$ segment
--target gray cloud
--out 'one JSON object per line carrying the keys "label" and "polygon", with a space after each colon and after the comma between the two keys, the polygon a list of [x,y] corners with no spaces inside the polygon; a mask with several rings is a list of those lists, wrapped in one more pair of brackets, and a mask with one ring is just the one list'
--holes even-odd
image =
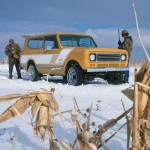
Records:
{"label": "gray cloud", "polygon": [[[23,1],[17,0],[13,0],[13,3],[10,3],[10,0],[6,0],[1,2],[0,9],[0,16],[1,20],[6,21],[11,20],[30,21],[38,23],[48,23],[52,25],[57,25],[55,24],[72,26],[75,25],[80,25],[87,26],[85,25],[94,26],[101,26],[99,27],[108,26],[120,26],[124,27],[128,26],[134,26],[134,15],[132,5],[132,1],[130,0],[117,0],[113,1],[107,0],[100,0],[102,1],[96,0],[62,0],[64,1],[56,0],[36,0],[28,1],[30,0]],[[150,1],[135,1],[135,5],[137,9],[138,16],[142,26],[149,26],[149,19],[150,19],[148,15],[150,10],[149,9]]]}
{"label": "gray cloud", "polygon": [[53,25],[46,23],[48,24],[40,23],[35,23],[27,21],[9,21],[7,22],[0,22],[0,28],[2,28],[4,32],[10,32],[10,33],[15,31],[16,32],[21,33],[19,32],[24,33],[38,33],[49,32],[64,31],[68,30],[69,31],[73,31],[71,30],[75,31],[77,29],[73,27],[69,27],[60,25],[55,24],[57,25]]}

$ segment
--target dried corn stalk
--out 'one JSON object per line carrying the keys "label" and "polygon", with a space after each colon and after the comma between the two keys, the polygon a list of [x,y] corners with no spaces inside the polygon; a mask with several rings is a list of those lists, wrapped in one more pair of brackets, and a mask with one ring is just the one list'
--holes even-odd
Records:
{"label": "dried corn stalk", "polygon": [[[133,134],[134,136],[131,138],[133,138],[133,143],[134,147],[133,148],[138,145],[141,150],[142,148],[147,150],[150,149],[150,111],[150,89],[149,91],[150,83],[150,62],[146,61],[141,68],[135,77],[137,79],[135,84],[138,85],[138,89],[136,92],[136,94],[138,98],[138,107],[135,106],[135,100],[137,100],[134,96],[134,90],[127,89],[122,91],[129,99],[133,100],[134,105],[135,107],[136,113],[137,111],[136,116],[134,111],[133,118],[133,122],[131,119],[130,124],[131,128],[134,129],[138,127],[138,125],[140,129],[134,130]],[[141,136],[139,137],[135,136],[136,134],[137,135]],[[128,139],[126,140],[129,140],[129,136]],[[138,109],[138,110],[136,109],[137,107]],[[137,120],[137,121],[135,120],[136,118]],[[135,143],[136,140],[136,145]],[[134,127],[135,126],[137,127]],[[138,133],[139,132],[141,133]]]}
{"label": "dried corn stalk", "polygon": [[3,122],[13,117],[19,116],[20,115],[26,111],[31,105],[32,109],[31,107],[32,116],[32,121],[34,118],[36,114],[36,117],[34,127],[34,133],[40,135],[40,137],[44,140],[45,135],[46,131],[49,131],[52,135],[53,133],[54,120],[53,117],[53,111],[57,112],[59,109],[58,105],[56,101],[53,96],[53,93],[43,89],[43,90],[36,92],[34,92],[27,94],[24,95],[14,94],[3,96],[0,97],[1,100],[2,98],[5,102],[6,101],[18,98],[21,97],[15,103],[3,112],[0,116],[0,122]]}
{"label": "dried corn stalk", "polygon": [[77,138],[78,138],[78,144],[79,142],[78,149],[79,150],[97,150],[97,148],[94,144],[90,143],[89,144],[89,140],[90,138],[89,133],[84,134],[86,133],[82,134],[84,133],[80,133]]}
{"label": "dried corn stalk", "polygon": [[[19,116],[18,115],[18,113],[14,110],[17,109],[17,111],[21,114],[25,112],[27,108],[29,108],[30,105],[34,102],[35,98],[36,97],[31,97],[33,98],[21,98],[12,106],[11,106],[0,115],[0,122],[3,122],[13,117]],[[16,109],[13,108],[14,106],[15,108]]]}
{"label": "dried corn stalk", "polygon": [[[139,115],[142,116],[146,107],[148,100],[150,96],[149,94],[149,90],[147,88],[143,87],[141,88],[141,92],[140,96],[141,96],[139,100]],[[147,69],[146,69],[143,79],[141,83],[143,83],[145,85],[150,86],[150,67]]]}
{"label": "dried corn stalk", "polygon": [[[91,125],[90,120],[92,109],[92,105],[86,110],[88,114],[87,116],[84,124],[81,124],[79,120],[78,119],[78,114],[82,114],[79,108],[75,111],[66,111],[71,114],[71,118],[74,126],[75,125],[76,125],[77,131],[76,135],[77,135],[75,140],[73,144],[72,145],[68,145],[62,141],[53,137],[54,123],[54,111],[59,113],[60,114],[58,105],[56,101],[53,96],[53,93],[43,89],[43,90],[37,92],[33,92],[25,95],[21,95],[19,100],[0,115],[0,122],[6,121],[7,120],[13,117],[15,117],[22,113],[31,106],[32,120],[34,120],[34,132],[35,134],[40,136],[43,141],[47,132],[49,136],[50,145],[51,149],[54,150],[60,149],[58,145],[57,146],[58,142],[64,150],[72,150],[76,149],[81,150],[97,150],[99,145],[103,143],[101,139],[102,135],[110,128],[114,126],[118,120],[119,120],[132,110],[132,108],[131,108],[127,111],[119,116],[118,118],[109,120],[101,126],[100,125],[98,131],[94,134],[90,134]],[[9,96],[9,100],[11,100],[10,98]],[[78,106],[77,101],[76,104]]]}
{"label": "dried corn stalk", "polygon": [[7,102],[5,101],[16,99],[21,97],[23,95],[19,94],[9,94],[11,95],[1,96],[0,97],[0,102]]}
{"label": "dried corn stalk", "polygon": [[131,100],[133,101],[134,99],[134,89],[130,87],[131,88],[128,88],[124,90],[120,91]]}
{"label": "dried corn stalk", "polygon": [[150,62],[149,61],[145,61],[141,68],[140,69],[137,75],[137,81],[140,82],[142,81],[146,70],[150,67]]}

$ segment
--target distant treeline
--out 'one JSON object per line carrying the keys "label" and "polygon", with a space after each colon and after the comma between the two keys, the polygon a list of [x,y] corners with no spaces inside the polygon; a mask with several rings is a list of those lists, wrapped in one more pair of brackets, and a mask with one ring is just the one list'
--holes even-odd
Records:
{"label": "distant treeline", "polygon": [[141,67],[142,65],[146,60],[131,60],[130,62],[130,66],[133,67]]}
{"label": "distant treeline", "polygon": [[5,58],[0,60],[0,64],[7,64],[8,62],[8,58]]}

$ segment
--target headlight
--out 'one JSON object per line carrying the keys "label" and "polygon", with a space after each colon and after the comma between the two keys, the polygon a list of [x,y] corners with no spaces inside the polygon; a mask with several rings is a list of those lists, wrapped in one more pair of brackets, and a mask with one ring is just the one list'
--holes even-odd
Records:
{"label": "headlight", "polygon": [[126,61],[126,56],[127,55],[123,54],[121,56],[121,61]]}
{"label": "headlight", "polygon": [[96,61],[96,54],[92,54],[94,53],[90,54],[90,61]]}

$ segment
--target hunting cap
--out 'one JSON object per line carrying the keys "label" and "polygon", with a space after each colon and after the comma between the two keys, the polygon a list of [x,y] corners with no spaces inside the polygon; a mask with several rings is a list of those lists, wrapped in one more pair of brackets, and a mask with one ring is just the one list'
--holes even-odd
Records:
{"label": "hunting cap", "polygon": [[122,30],[122,33],[120,34],[124,35],[129,34],[127,30]]}
{"label": "hunting cap", "polygon": [[10,44],[14,43],[14,41],[15,40],[11,39],[9,41]]}

